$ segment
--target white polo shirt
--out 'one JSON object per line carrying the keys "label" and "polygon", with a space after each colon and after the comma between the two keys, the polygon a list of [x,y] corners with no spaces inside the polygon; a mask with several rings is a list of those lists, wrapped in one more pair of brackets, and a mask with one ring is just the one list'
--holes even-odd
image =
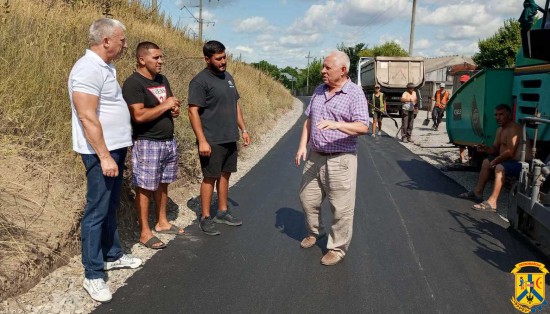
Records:
{"label": "white polo shirt", "polygon": [[97,111],[98,117],[102,127],[104,139],[107,147],[109,151],[130,146],[132,145],[131,130],[131,120],[129,110],[123,97],[121,88],[116,78],[116,71],[113,65],[105,63],[95,52],[87,49],[85,55],[76,62],[70,73],[68,83],[68,88],[72,111],[72,132],[73,150],[82,154],[94,154],[96,153],[88,142],[84,134],[83,128],[76,111],[72,97],[73,92],[80,92],[97,96],[99,97],[99,103]]}

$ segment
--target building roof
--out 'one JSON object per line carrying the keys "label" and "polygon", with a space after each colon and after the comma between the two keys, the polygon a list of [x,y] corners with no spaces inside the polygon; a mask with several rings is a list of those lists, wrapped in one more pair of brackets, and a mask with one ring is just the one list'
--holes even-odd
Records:
{"label": "building roof", "polygon": [[430,58],[426,58],[424,62],[425,71],[430,72],[451,66],[460,65],[464,64],[475,65],[474,61],[469,57],[462,56],[456,55],[448,56]]}
{"label": "building roof", "polygon": [[288,80],[292,81],[296,81],[297,79],[293,76],[285,72],[281,73],[281,75],[285,77]]}

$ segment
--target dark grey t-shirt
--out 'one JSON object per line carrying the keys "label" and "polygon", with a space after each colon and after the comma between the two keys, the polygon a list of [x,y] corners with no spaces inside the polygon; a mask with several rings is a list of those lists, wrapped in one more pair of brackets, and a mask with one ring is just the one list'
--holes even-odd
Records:
{"label": "dark grey t-shirt", "polygon": [[199,107],[199,113],[204,133],[209,144],[220,144],[234,142],[238,141],[239,137],[237,118],[237,103],[239,95],[232,76],[227,72],[216,75],[206,68],[192,79],[189,85],[189,105],[195,105]]}

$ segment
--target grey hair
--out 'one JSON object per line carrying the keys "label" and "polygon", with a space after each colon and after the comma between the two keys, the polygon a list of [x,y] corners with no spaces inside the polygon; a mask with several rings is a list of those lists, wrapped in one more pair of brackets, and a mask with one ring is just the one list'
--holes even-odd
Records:
{"label": "grey hair", "polygon": [[350,69],[350,59],[348,55],[344,52],[340,51],[334,51],[329,54],[329,56],[334,56],[336,63],[340,66],[345,66],[346,68],[346,73],[349,73]]}
{"label": "grey hair", "polygon": [[94,21],[91,25],[89,29],[89,36],[88,38],[90,46],[96,45],[100,44],[103,38],[111,36],[115,31],[118,27],[119,28],[126,32],[126,27],[119,21],[115,19],[105,18],[101,18]]}

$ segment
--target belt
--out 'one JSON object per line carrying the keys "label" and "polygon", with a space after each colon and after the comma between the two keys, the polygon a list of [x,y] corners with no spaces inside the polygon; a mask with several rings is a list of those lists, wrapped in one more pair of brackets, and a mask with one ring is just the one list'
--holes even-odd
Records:
{"label": "belt", "polygon": [[333,152],[331,153],[323,152],[313,151],[316,153],[322,156],[329,156],[333,157],[345,154],[351,153],[353,152]]}

